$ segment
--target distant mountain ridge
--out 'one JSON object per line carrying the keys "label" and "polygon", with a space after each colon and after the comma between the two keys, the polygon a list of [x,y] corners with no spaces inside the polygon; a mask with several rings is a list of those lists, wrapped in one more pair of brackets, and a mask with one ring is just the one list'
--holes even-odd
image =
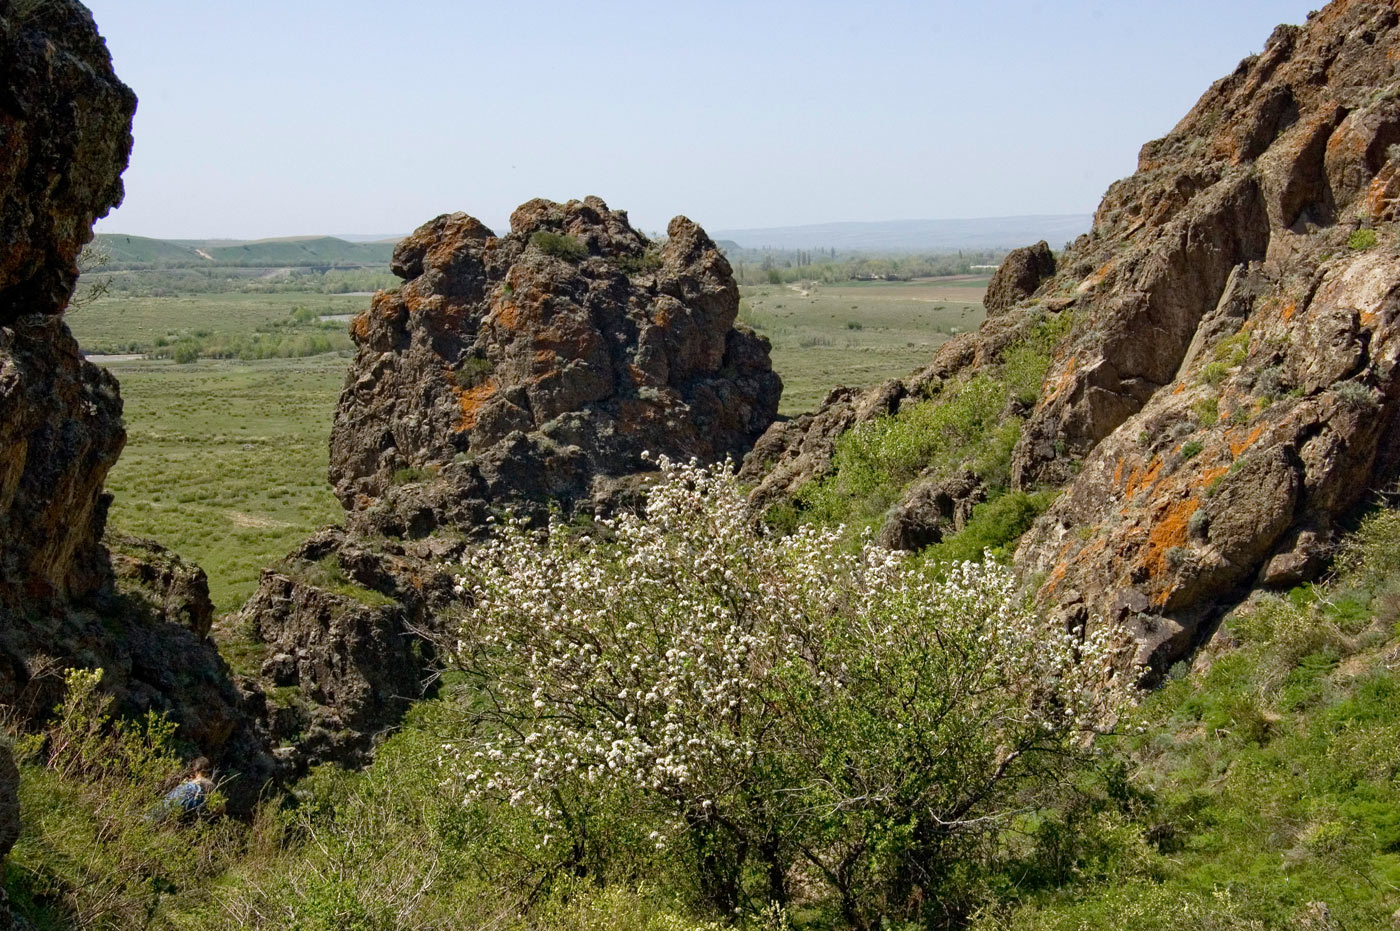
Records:
{"label": "distant mountain ridge", "polygon": [[918,219],[887,221],[853,221],[782,227],[716,230],[713,235],[716,240],[731,240],[746,249],[810,249],[833,248],[844,251],[889,252],[1013,248],[1045,240],[1056,249],[1090,230],[1093,214],[1080,214],[951,219]]}

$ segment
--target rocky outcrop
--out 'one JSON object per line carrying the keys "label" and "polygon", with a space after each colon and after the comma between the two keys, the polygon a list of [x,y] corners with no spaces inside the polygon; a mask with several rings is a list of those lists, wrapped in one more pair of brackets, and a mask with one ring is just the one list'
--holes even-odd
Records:
{"label": "rocky outcrop", "polygon": [[616,496],[618,480],[646,470],[644,451],[707,461],[741,457],[775,417],[781,383],[770,367],[767,341],[735,325],[739,294],[728,263],[702,229],[682,216],[672,220],[664,243],[651,243],[597,197],[561,204],[536,199],[514,211],[511,233],[499,237],[466,214],[442,216],[425,225],[397,246],[392,269],[406,281],[397,291],[381,292],[351,326],[358,349],[331,430],[331,480],[355,530],[420,537],[438,526],[474,526],[490,504],[555,501],[570,505]]}
{"label": "rocky outcrop", "polygon": [[880,544],[890,549],[914,551],[941,541],[943,537],[964,529],[975,505],[986,499],[985,490],[977,476],[968,471],[946,478],[931,477],[915,483],[904,499],[890,512],[877,538]]}
{"label": "rocky outcrop", "polygon": [[453,579],[439,566],[462,555],[462,544],[439,538],[402,542],[378,540],[371,544],[333,528],[316,534],[277,568],[265,570],[256,593],[239,613],[239,625],[263,646],[260,676],[268,701],[267,716],[277,755],[297,773],[316,761],[332,760],[349,766],[367,763],[376,740],[395,727],[411,703],[431,694],[435,679],[433,665],[438,613],[454,601]]}
{"label": "rocky outcrop", "polygon": [[829,472],[837,440],[842,434],[860,424],[895,411],[909,390],[899,379],[886,382],[877,388],[864,392],[845,387],[834,388],[827,396],[817,411],[773,424],[762,436],[742,463],[740,479],[755,486],[750,498],[756,506],[763,507],[794,493],[806,483]]}
{"label": "rocky outcrop", "polygon": [[0,326],[8,326],[24,315],[61,313],[77,279],[76,259],[82,247],[92,238],[92,221],[123,198],[120,176],[133,143],[130,131],[136,96],[115,77],[107,51],[87,9],[70,0],[0,5],[0,192],[0,244]]}
{"label": "rocky outcrop", "polygon": [[267,571],[239,618],[263,654],[260,682],[270,701],[269,718],[279,755],[297,770],[325,759],[355,766],[367,760],[376,739],[396,726],[410,702],[430,692],[435,626],[454,599],[452,580],[440,566],[460,557],[469,539],[487,532],[492,513],[545,514],[550,507],[596,512],[630,502],[652,468],[644,453],[713,462],[742,456],[775,418],[781,383],[770,367],[767,341],[736,325],[739,294],[729,264],[701,228],[681,216],[670,222],[666,241],[654,244],[631,227],[625,214],[592,197],[564,204],[532,200],[513,213],[510,232],[499,237],[467,214],[443,215],[424,225],[396,246],[392,267],[405,284],[377,295],[350,327],[358,349],[343,389],[331,436],[330,478],[346,512],[346,530],[319,533],[277,570]]}
{"label": "rocky outcrop", "polygon": [[[1015,561],[1045,604],[1072,624],[1106,616],[1136,629],[1144,659],[1162,667],[1207,637],[1216,618],[1254,585],[1291,586],[1318,573],[1342,518],[1399,467],[1400,229],[1396,226],[1400,171],[1400,17],[1391,3],[1337,0],[1301,27],[1281,26],[1258,55],[1215,84],[1168,136],[1142,147],[1137,173],[1109,188],[1091,230],[1062,254],[1053,278],[1027,271],[1024,281],[989,294],[987,324],[941,348],[932,365],[903,386],[915,400],[985,371],[1032,321],[1063,313],[1073,318],[1013,454],[1011,484],[1015,489],[1064,488],[1063,493],[1020,542]],[[776,428],[758,444],[767,462],[751,459],[756,481],[793,489],[780,467],[805,446],[833,446],[832,430],[813,431],[820,415]],[[887,524],[889,542],[921,543],[958,502],[936,496],[931,486],[893,511]],[[884,387],[843,401],[848,409],[889,394]],[[1025,253],[1002,268],[1009,280],[1030,263]]]}
{"label": "rocky outcrop", "polygon": [[983,300],[984,308],[990,317],[1002,312],[1034,294],[1042,282],[1052,277],[1056,269],[1055,259],[1046,241],[1042,240],[1033,246],[1016,249],[1007,254],[989,281]]}
{"label": "rocky outcrop", "polygon": [[75,256],[91,236],[92,222],[120,201],[136,97],[114,76],[106,49],[86,9],[70,0],[0,6],[0,230],[5,238],[0,253],[0,619],[0,701],[17,717],[42,718],[58,700],[66,667],[104,668],[103,684],[125,712],[166,711],[179,726],[177,739],[244,775],[229,786],[233,805],[254,798],[267,771],[259,740],[228,670],[209,639],[210,612],[204,575],[151,544],[120,540],[114,561],[103,538],[109,499],[102,486],[125,441],[118,384],[109,373],[84,361],[62,317],[76,278]]}

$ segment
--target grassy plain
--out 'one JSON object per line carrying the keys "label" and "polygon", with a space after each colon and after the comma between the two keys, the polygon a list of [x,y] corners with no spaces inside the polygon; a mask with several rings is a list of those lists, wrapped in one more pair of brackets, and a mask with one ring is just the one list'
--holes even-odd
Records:
{"label": "grassy plain", "polygon": [[[332,295],[316,293],[226,293],[163,297],[108,297],[68,312],[66,320],[86,352],[104,354],[150,352],[158,346],[201,334],[200,339],[227,339],[248,337],[257,332],[270,332],[286,326],[300,307],[319,315],[339,315],[358,312],[369,304],[365,295]],[[340,348],[349,348],[348,336]],[[337,327],[338,334],[343,335],[343,327]]]}
{"label": "grassy plain", "polygon": [[780,412],[789,416],[812,410],[835,385],[864,386],[907,375],[928,362],[937,347],[957,333],[977,328],[985,317],[980,301],[987,279],[962,276],[904,282],[847,282],[839,284],[775,285],[742,287],[740,320],[771,340],[774,366],[785,382]]}
{"label": "grassy plain", "polygon": [[108,479],[107,488],[115,495],[110,520],[115,529],[156,539],[198,563],[209,573],[212,597],[219,612],[233,610],[254,591],[260,569],[282,558],[314,528],[339,521],[341,511],[327,484],[328,436],[335,404],[349,358],[345,354],[334,353],[308,358],[250,362],[214,360],[185,364],[162,361],[122,362],[111,367],[121,382],[129,437],[127,447]]}

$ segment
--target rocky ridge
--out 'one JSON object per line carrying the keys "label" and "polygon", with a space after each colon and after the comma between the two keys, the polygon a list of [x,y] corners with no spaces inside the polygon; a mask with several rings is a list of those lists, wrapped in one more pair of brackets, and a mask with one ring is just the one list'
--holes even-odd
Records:
{"label": "rocky ridge", "polygon": [[391,268],[405,282],[394,291],[379,292],[350,326],[358,349],[344,385],[331,434],[330,479],[346,511],[346,533],[320,533],[279,568],[265,572],[258,590],[240,613],[239,626],[263,646],[262,683],[283,705],[273,709],[273,734],[287,745],[280,751],[297,766],[323,758],[358,763],[431,679],[427,633],[452,600],[452,581],[440,567],[487,528],[487,517],[507,511],[543,518],[551,508],[596,513],[629,501],[652,468],[644,452],[709,462],[741,457],[775,418],[782,383],[770,367],[768,341],[736,325],[739,297],[730,265],[702,229],[682,216],[670,221],[665,241],[654,243],[632,228],[625,213],[590,197],[562,204],[533,199],[513,212],[510,232],[499,236],[463,212],[434,218],[396,246]]}
{"label": "rocky ridge", "polygon": [[[1096,215],[1094,229],[1067,249],[1048,278],[1026,252],[1010,257],[989,296],[987,324],[941,348],[930,367],[910,379],[861,394],[837,391],[814,415],[773,426],[744,465],[763,504],[828,471],[836,436],[865,420],[922,400],[997,364],[1003,351],[1049,315],[1073,315],[1012,457],[1011,488],[1062,487],[1062,495],[1022,539],[1014,559],[1043,602],[1064,613],[1069,624],[1101,616],[1128,623],[1140,637],[1142,659],[1164,666],[1203,641],[1222,612],[1256,585],[1287,587],[1314,576],[1326,565],[1327,547],[1367,491],[1390,482],[1400,461],[1394,421],[1400,409],[1400,245],[1395,224],[1400,186],[1400,16],[1391,3],[1337,0],[1302,26],[1279,26],[1262,51],[1216,83],[1169,135],[1142,147],[1137,174],[1112,185]],[[939,498],[926,489],[912,491],[900,508],[912,524]]]}
{"label": "rocky ridge", "polygon": [[0,620],[0,702],[19,718],[40,719],[52,708],[61,692],[65,668],[104,668],[104,684],[125,712],[165,711],[180,725],[176,737],[194,750],[231,763],[245,777],[229,785],[235,807],[254,796],[266,774],[244,700],[208,636],[212,611],[203,574],[150,543],[106,538],[107,495],[102,484],[125,443],[120,393],[112,375],[84,360],[62,317],[77,277],[76,259],[96,219],[121,201],[121,175],[129,156],[135,95],[118,80],[88,10],[71,0],[0,6],[0,220],[6,248],[0,250]]}

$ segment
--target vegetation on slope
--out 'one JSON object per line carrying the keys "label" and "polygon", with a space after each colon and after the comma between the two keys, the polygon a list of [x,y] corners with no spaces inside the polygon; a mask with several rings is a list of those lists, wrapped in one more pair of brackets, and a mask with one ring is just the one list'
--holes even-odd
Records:
{"label": "vegetation on slope", "polygon": [[[923,898],[891,898],[876,881],[856,887],[865,907],[892,919],[917,917],[916,926],[1005,931],[1096,928],[1359,929],[1385,926],[1400,900],[1400,691],[1392,668],[1400,647],[1400,511],[1381,506],[1360,524],[1326,583],[1255,600],[1234,614],[1192,668],[1181,667],[1088,758],[1029,772],[998,805],[1004,816],[942,850],[944,873]],[[142,820],[175,773],[168,732],[157,720],[99,739],[90,696],[70,700],[45,735],[19,737],[26,825],[5,884],[13,902],[40,927],[102,927],[374,929],[437,927],[715,929],[736,916],[748,927],[824,929],[852,924],[818,873],[793,868],[784,908],[765,905],[772,880],[758,848],[738,875],[745,893],[738,916],[717,913],[696,847],[624,784],[608,779],[554,784],[580,819],[568,824],[504,797],[467,799],[488,746],[470,747],[471,731],[508,706],[472,701],[497,680],[455,674],[447,697],[420,706],[362,774],[322,768],[245,826],[214,818],[185,827]],[[831,718],[820,732],[833,750],[875,763],[885,758],[900,705],[872,717],[866,700],[860,718]],[[868,867],[893,862],[911,839],[896,823],[876,818],[862,827],[883,840],[869,849]],[[894,683],[938,682],[922,674],[905,681],[894,666],[885,673],[891,700],[912,697]],[[767,767],[756,772],[777,788],[796,771]],[[969,745],[953,739],[942,750],[965,763]],[[100,752],[67,750],[100,739]],[[504,732],[489,728],[474,733],[495,742]],[[626,572],[605,562],[587,572]],[[795,778],[794,791],[823,784]],[[763,739],[784,740],[781,727]]]}
{"label": "vegetation on slope", "polygon": [[1400,511],[1385,506],[1371,513],[1341,551],[1333,579],[1280,596],[1262,595],[1233,614],[1191,668],[1175,668],[1167,684],[1144,702],[1133,734],[1117,739],[1114,754],[1130,775],[1132,831],[1145,841],[1132,856],[1119,855],[1103,876],[1084,875],[1062,888],[1028,896],[1020,906],[990,909],[980,929],[1207,928],[1236,931],[1272,928],[1365,929],[1389,926],[1400,899],[1400,685],[1394,671],[1400,643]]}
{"label": "vegetation on slope", "polygon": [[1046,314],[1019,340],[1005,348],[996,362],[967,378],[938,386],[929,398],[849,430],[837,440],[830,473],[802,487],[792,506],[783,505],[769,518],[784,526],[806,521],[825,526],[844,525],[853,530],[875,529],[915,479],[946,478],[966,470],[976,476],[987,491],[987,501],[979,505],[960,542],[951,537],[934,549],[934,557],[977,558],[984,549],[998,549],[1014,541],[1054,497],[1050,492],[1009,492],[1011,456],[1025,416],[1037,399],[1056,344],[1070,328],[1071,314]]}

